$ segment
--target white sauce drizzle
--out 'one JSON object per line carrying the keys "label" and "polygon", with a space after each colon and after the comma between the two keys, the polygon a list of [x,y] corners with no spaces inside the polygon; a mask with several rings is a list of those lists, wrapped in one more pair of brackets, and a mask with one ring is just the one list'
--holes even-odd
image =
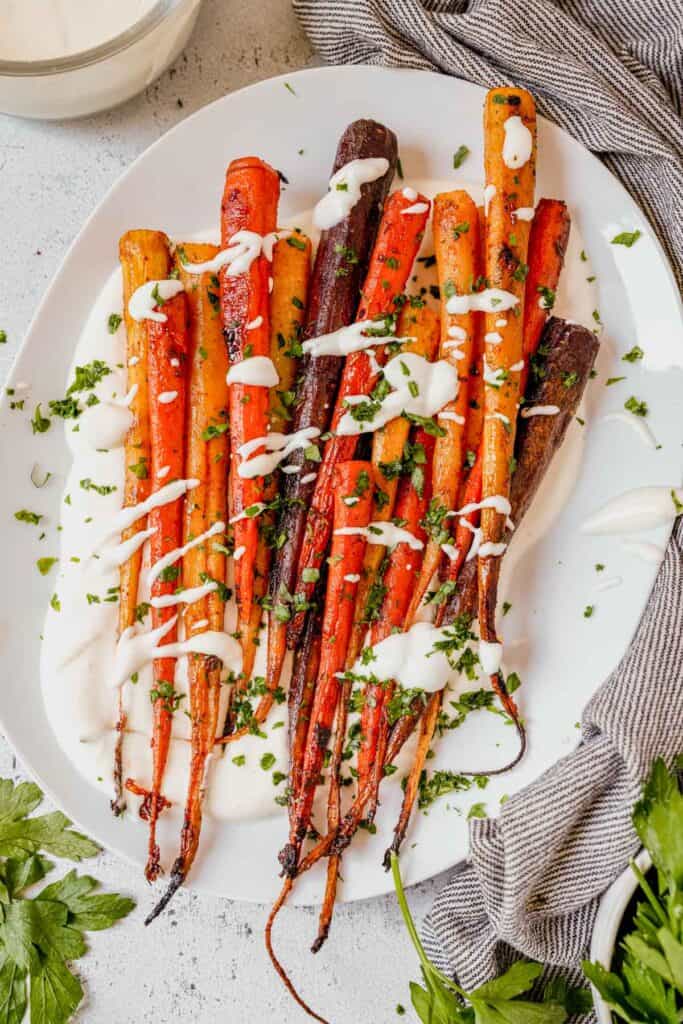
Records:
{"label": "white sauce drizzle", "polygon": [[170,466],[164,466],[159,469],[156,474],[157,479],[162,479],[166,477],[170,471]]}
{"label": "white sauce drizzle", "polygon": [[362,577],[358,574],[349,573],[343,577],[344,581],[354,584],[358,583]]}
{"label": "white sauce drizzle", "polygon": [[448,514],[460,516],[468,515],[475,511],[492,508],[501,515],[509,516],[511,513],[511,505],[509,499],[502,495],[494,495],[475,503],[468,503],[460,509],[453,513]]}
{"label": "white sauce drizzle", "polygon": [[[296,450],[307,448],[313,439],[319,436],[320,430],[314,427],[308,427],[289,435],[273,432],[266,436],[256,438],[244,444],[238,449],[238,453],[244,461],[238,466],[238,475],[244,479],[249,479],[270,474]],[[249,458],[252,453],[262,446],[266,449],[266,453],[262,453]]]}
{"label": "white sauce drizzle", "polygon": [[129,430],[132,425],[133,417],[129,409],[120,402],[112,402],[100,399],[99,403],[85,409],[79,419],[80,431],[83,441],[93,449],[112,449],[121,447]]}
{"label": "white sauce drizzle", "polygon": [[519,299],[510,292],[497,288],[487,288],[479,292],[470,293],[465,295],[454,295],[447,301],[446,308],[448,313],[458,315],[479,311],[491,313],[506,311],[519,304]]}
{"label": "white sauce drizzle", "polygon": [[123,632],[117,646],[111,683],[112,687],[120,687],[145,665],[157,658],[170,658],[181,657],[189,653],[196,653],[219,658],[225,667],[238,673],[241,669],[242,661],[241,646],[233,637],[226,633],[215,631],[208,631],[191,637],[184,641],[160,645],[159,641],[178,623],[175,615],[155,630],[138,634],[134,625]]}
{"label": "white sauce drizzle", "polygon": [[485,186],[484,193],[484,208],[485,216],[489,216],[489,210],[491,201],[495,197],[497,190],[496,185],[490,184]]}
{"label": "white sauce drizzle", "polygon": [[234,550],[233,556],[233,560],[236,562],[240,560],[246,552],[246,545],[241,545]]}
{"label": "white sauce drizzle", "polygon": [[[387,363],[384,370],[386,380],[394,390],[387,395],[372,419],[365,421],[356,421],[348,410],[341,418],[336,432],[340,435],[350,436],[377,430],[404,412],[430,418],[457,396],[459,385],[457,371],[448,361],[442,360],[432,363],[413,353],[393,357]],[[367,401],[367,396],[351,396],[346,400],[350,405]]]}
{"label": "white sauce drizzle", "polygon": [[500,318],[495,321],[495,326],[498,328],[502,327],[506,327],[508,324],[508,320],[505,318]]}
{"label": "white sauce drizzle", "polygon": [[286,465],[280,467],[281,471],[282,472],[289,475],[292,474],[296,474],[301,472],[302,467],[298,465]]}
{"label": "white sauce drizzle", "polygon": [[453,359],[459,361],[465,358],[465,354],[459,347],[459,342],[454,340],[444,342],[442,346],[443,351],[449,359]]}
{"label": "white sauce drizzle", "polygon": [[525,165],[531,157],[533,146],[533,137],[531,131],[524,124],[519,114],[507,118],[504,124],[505,139],[504,140],[502,157],[506,166],[511,169],[518,169]]}
{"label": "white sauce drizzle", "polygon": [[233,516],[229,519],[229,523],[232,524],[248,519],[256,518],[263,513],[267,506],[262,502],[257,502],[250,506],[249,505],[250,512],[243,511]]}
{"label": "white sauce drizzle", "polygon": [[313,224],[321,230],[327,230],[339,223],[347,217],[361,197],[361,185],[377,181],[388,171],[389,163],[387,159],[380,157],[353,160],[341,167],[330,179],[328,193],[320,199],[313,212]]}
{"label": "white sauce drizzle", "polygon": [[480,558],[491,557],[501,557],[507,548],[507,544],[503,542],[485,542],[480,545],[478,553]]}
{"label": "white sauce drizzle", "polygon": [[683,488],[675,488],[664,486],[652,486],[633,489],[613,498],[582,524],[581,532],[591,534],[619,534],[652,529],[672,523],[678,514],[672,495],[676,497],[677,502],[683,503]]}
{"label": "white sauce drizzle", "polygon": [[317,474],[313,472],[304,475],[301,479],[301,484],[306,484],[312,482],[317,479]]}
{"label": "white sauce drizzle", "polygon": [[224,267],[228,268],[226,272],[229,277],[237,276],[248,271],[255,260],[262,255],[271,262],[274,244],[281,238],[289,236],[291,232],[275,232],[262,236],[255,232],[242,230],[235,233],[229,241],[228,247],[222,250],[211,259],[200,263],[183,263],[183,268],[187,273],[195,275],[206,273],[217,273]]}
{"label": "white sauce drizzle", "polygon": [[247,323],[245,329],[249,331],[259,328],[263,323],[263,316],[259,315],[251,321]]}
{"label": "white sauce drizzle", "polygon": [[429,211],[430,207],[430,204],[425,202],[418,202],[409,207],[405,208],[401,211],[401,215],[414,214],[421,214]]}
{"label": "white sauce drizzle", "polygon": [[539,416],[552,416],[556,415],[560,412],[560,408],[555,405],[536,405],[538,406],[524,407],[520,411],[521,418],[526,419]]}
{"label": "white sauce drizzle", "polygon": [[251,356],[230,367],[226,379],[228,384],[240,384],[252,386],[275,387],[279,383],[280,379],[274,364],[270,358],[265,356]]}
{"label": "white sauce drizzle", "polygon": [[150,598],[150,602],[153,607],[158,609],[170,607],[180,604],[189,605],[197,602],[218,589],[218,585],[214,580],[195,587],[185,589],[177,593],[165,595],[158,595]]}
{"label": "white sauce drizzle", "polygon": [[596,586],[596,592],[604,592],[621,586],[623,582],[623,578],[620,576],[617,576],[606,579]]}
{"label": "white sauce drizzle", "polygon": [[458,325],[453,325],[448,328],[447,333],[449,338],[459,339],[459,341],[463,341],[467,339],[467,333],[466,329]]}
{"label": "white sauce drizzle", "polygon": [[402,195],[408,200],[412,202],[416,200],[418,196],[418,192],[413,188],[407,186],[402,189]]}
{"label": "white sauce drizzle", "polygon": [[178,396],[178,391],[167,391],[161,393],[158,397],[159,403],[164,404],[169,404],[175,401]]}
{"label": "white sauce drizzle", "polygon": [[523,358],[517,362],[513,364],[509,367],[510,372],[521,372],[523,369],[525,364]]}
{"label": "white sauce drizzle", "polygon": [[437,415],[437,419],[454,422],[460,425],[464,425],[466,421],[464,417],[452,411],[444,410],[446,411],[440,411]]}
{"label": "white sauce drizzle", "polygon": [[501,343],[503,339],[501,333],[495,332],[489,332],[484,335],[484,339],[486,343],[490,344],[497,345]]}
{"label": "white sauce drizzle", "polygon": [[657,440],[649,425],[643,417],[636,416],[632,413],[625,411],[617,411],[606,415],[602,417],[602,422],[617,422],[624,423],[632,429],[644,443],[649,448],[656,450],[658,446]]}
{"label": "white sauce drizzle", "polygon": [[664,557],[665,553],[665,549],[661,546],[650,542],[634,540],[622,540],[621,545],[624,549],[638,557],[642,560],[651,563],[660,564]]}
{"label": "white sauce drizzle", "polygon": [[517,220],[524,221],[531,221],[535,215],[535,207],[520,207],[513,211],[513,215]]}
{"label": "white sauce drizzle", "polygon": [[122,565],[156,532],[156,528],[150,528],[134,534],[131,538],[116,545],[101,551],[97,562],[98,570],[105,572]]}
{"label": "white sauce drizzle", "polygon": [[502,644],[494,642],[490,642],[480,639],[479,644],[479,659],[483,670],[486,675],[495,675],[500,669],[502,661],[503,649]]}
{"label": "white sauce drizzle", "polygon": [[441,691],[448,683],[457,679],[459,675],[450,664],[443,650],[434,647],[448,638],[448,627],[435,627],[431,622],[421,621],[411,626],[406,632],[393,634],[372,646],[372,650],[375,656],[369,668],[359,659],[351,670],[362,677],[370,672],[380,681],[394,680],[404,688],[419,686],[428,692]]}
{"label": "white sauce drizzle", "polygon": [[498,411],[490,414],[487,414],[485,418],[488,420],[500,420],[506,427],[510,426],[510,419],[506,415]]}
{"label": "white sauce drizzle", "polygon": [[387,335],[379,337],[364,333],[370,330],[376,330],[382,326],[382,320],[365,319],[343,327],[335,331],[303,342],[302,346],[303,352],[314,358],[328,355],[345,356],[351,353],[390,343],[413,341],[412,337],[400,338],[393,335]]}
{"label": "white sauce drizzle", "polygon": [[424,548],[423,542],[416,537],[409,531],[390,522],[378,521],[370,523],[368,527],[344,527],[333,530],[335,535],[344,536],[364,536],[368,543],[389,547],[393,547],[400,543],[407,543],[412,550],[420,550]]}
{"label": "white sauce drizzle", "polygon": [[217,534],[225,531],[225,523],[221,521],[217,521],[206,531],[189,541],[184,545],[168,552],[156,561],[149,570],[148,575],[148,584],[151,585],[157,579],[164,569],[172,565],[190,551],[204,543],[208,539]]}
{"label": "white sauce drizzle", "polygon": [[111,520],[107,532],[101,540],[100,545],[111,537],[120,534],[139,519],[149,514],[152,510],[179,499],[187,492],[200,484],[198,480],[190,478],[175,480],[154,492],[145,500],[135,505],[122,508]]}
{"label": "white sauce drizzle", "polygon": [[450,561],[456,561],[459,553],[459,549],[454,545],[450,543],[442,543],[440,547],[443,553],[447,556]]}
{"label": "white sauce drizzle", "polygon": [[152,295],[153,291],[164,302],[170,300],[184,290],[182,283],[177,280],[166,279],[150,281],[139,287],[130,298],[127,311],[134,320],[139,321],[146,319],[162,323],[167,321],[167,315],[161,312],[157,312],[155,308],[158,304],[157,299]]}

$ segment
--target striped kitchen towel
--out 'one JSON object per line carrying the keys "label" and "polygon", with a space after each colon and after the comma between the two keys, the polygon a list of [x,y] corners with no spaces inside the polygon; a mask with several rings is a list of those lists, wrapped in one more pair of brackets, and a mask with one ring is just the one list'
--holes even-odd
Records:
{"label": "striped kitchen towel", "polygon": [[[652,760],[659,754],[670,762],[683,748],[683,521],[679,518],[646,610],[630,650],[584,711],[581,746],[504,805],[498,820],[472,820],[470,827],[471,858],[460,865],[436,900],[423,930],[428,953],[441,969],[457,976],[465,988],[475,987],[522,955],[550,964],[546,979],[559,971],[575,982],[580,981],[579,961],[587,954],[600,896],[639,847],[629,816]],[[318,51],[329,62],[402,66],[450,73],[489,88],[504,84],[519,84],[534,92],[539,110],[599,156],[636,199],[654,226],[671,259],[679,284],[683,284],[683,22],[681,0],[350,0],[293,0],[295,9]]]}

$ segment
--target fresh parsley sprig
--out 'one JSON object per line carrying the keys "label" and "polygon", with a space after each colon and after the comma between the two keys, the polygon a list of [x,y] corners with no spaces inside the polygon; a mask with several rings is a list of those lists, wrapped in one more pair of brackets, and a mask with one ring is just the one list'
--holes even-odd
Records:
{"label": "fresh parsley sprig", "polygon": [[410,982],[410,994],[414,1008],[422,1024],[563,1024],[570,1013],[587,1012],[591,1006],[590,994],[585,989],[574,989],[562,982],[551,983],[546,989],[541,1003],[519,998],[527,994],[544,969],[541,964],[525,961],[517,961],[501,976],[480,986],[471,992],[466,991],[432,964],[423,947],[408,906],[402,882],[397,854],[391,853],[392,873],[398,901],[408,932],[419,957],[424,987],[414,982]]}
{"label": "fresh parsley sprig", "polygon": [[678,1024],[683,1018],[683,798],[675,772],[669,772],[661,757],[654,762],[641,799],[635,806],[632,818],[635,829],[643,845],[651,855],[657,879],[652,885],[633,861],[631,866],[639,881],[644,898],[637,905],[631,928],[617,953],[613,972],[597,962],[583,962],[584,972],[613,1012],[616,1020],[634,1024],[645,1021],[655,1024]]}
{"label": "fresh parsley sprig", "polygon": [[87,950],[84,932],[106,929],[131,912],[135,904],[132,900],[117,894],[101,894],[96,892],[99,883],[89,875],[79,876],[74,868],[58,881],[45,886],[35,895],[27,896],[27,890],[43,880],[55,865],[40,852],[77,861],[97,854],[100,848],[88,838],[71,828],[71,821],[60,811],[29,817],[42,801],[43,795],[37,784],[26,782],[15,785],[10,779],[0,779],[0,961],[0,1017],[4,1024],[20,1024],[28,1011],[31,1024],[66,1024],[82,1001],[83,989],[80,981],[69,969],[68,962],[81,957]]}

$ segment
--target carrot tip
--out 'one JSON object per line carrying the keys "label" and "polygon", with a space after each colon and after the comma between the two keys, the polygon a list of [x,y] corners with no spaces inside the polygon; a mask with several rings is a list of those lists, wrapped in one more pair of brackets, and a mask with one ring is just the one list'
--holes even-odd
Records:
{"label": "carrot tip", "polygon": [[165,893],[144,921],[145,926],[151,924],[164,910],[176,892],[184,882],[186,876],[186,872],[183,858],[179,856],[174,863],[171,873],[170,881]]}

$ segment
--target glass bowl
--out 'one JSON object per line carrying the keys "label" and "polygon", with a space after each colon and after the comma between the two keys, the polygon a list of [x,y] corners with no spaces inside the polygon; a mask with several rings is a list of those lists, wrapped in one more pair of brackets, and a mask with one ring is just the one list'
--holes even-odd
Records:
{"label": "glass bowl", "polygon": [[58,119],[82,117],[121,104],[147,87],[175,60],[187,42],[196,22],[202,0],[157,0],[144,16],[121,33],[92,48],[63,57],[30,61],[14,61],[0,60],[0,112],[35,119]]}

